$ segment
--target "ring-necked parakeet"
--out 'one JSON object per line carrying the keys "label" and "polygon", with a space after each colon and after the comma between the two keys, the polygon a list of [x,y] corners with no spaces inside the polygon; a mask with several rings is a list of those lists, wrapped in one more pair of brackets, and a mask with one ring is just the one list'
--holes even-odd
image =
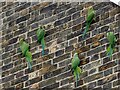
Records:
{"label": "ring-necked parakeet", "polygon": [[72,60],[72,68],[73,72],[76,82],[76,87],[77,85],[77,81],[78,81],[80,77],[79,77],[82,72],[79,66],[78,65],[80,64],[80,60],[77,53],[75,53]]}
{"label": "ring-necked parakeet", "polygon": [[108,32],[107,34],[107,38],[109,42],[109,45],[107,49],[107,55],[111,58],[115,48],[115,45],[116,41],[117,41],[115,36],[113,32]]}
{"label": "ring-necked parakeet", "polygon": [[44,37],[45,35],[45,30],[43,28],[39,28],[37,31],[37,34],[38,42],[42,44],[42,55],[44,55],[45,43]]}
{"label": "ring-necked parakeet", "polygon": [[90,25],[92,22],[95,15],[95,12],[93,8],[90,8],[88,11],[87,19],[86,22],[86,26],[82,36],[84,38],[89,29]]}
{"label": "ring-necked parakeet", "polygon": [[22,38],[20,41],[20,48],[22,52],[22,55],[25,56],[28,63],[28,67],[29,67],[31,71],[32,67],[32,55],[30,51],[29,50],[29,44],[27,44]]}

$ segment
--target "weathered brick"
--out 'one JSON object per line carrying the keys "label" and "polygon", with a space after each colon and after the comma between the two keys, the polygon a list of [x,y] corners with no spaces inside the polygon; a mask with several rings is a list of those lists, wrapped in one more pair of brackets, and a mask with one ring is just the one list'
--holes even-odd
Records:
{"label": "weathered brick", "polygon": [[10,75],[4,78],[2,78],[2,83],[7,82],[13,79],[14,79],[14,75]]}
{"label": "weathered brick", "polygon": [[93,83],[88,84],[88,89],[94,89],[95,86],[96,88],[96,82],[91,82]]}
{"label": "weathered brick", "polygon": [[18,12],[24,9],[25,9],[31,5],[31,2],[27,2],[29,3],[25,3],[25,4],[20,6],[16,8],[15,7],[15,12]]}
{"label": "weathered brick", "polygon": [[55,4],[52,4],[46,7],[41,9],[40,12],[41,13],[45,13],[52,10],[57,7],[57,3],[53,3]]}
{"label": "weathered brick", "polygon": [[103,72],[99,73],[86,77],[84,80],[85,83],[96,80],[97,79],[99,79],[103,77],[103,73],[101,73]]}
{"label": "weathered brick", "polygon": [[75,12],[72,16],[72,19],[75,19],[80,17],[80,11],[77,11],[79,12]]}
{"label": "weathered brick", "polygon": [[68,54],[65,54],[56,58],[53,59],[53,63],[56,63],[62,61],[62,60],[70,58],[70,53],[66,53]]}
{"label": "weathered brick", "polygon": [[20,22],[28,20],[30,18],[30,14],[26,15],[17,19],[16,22],[16,24],[20,23]]}
{"label": "weathered brick", "polygon": [[[69,84],[67,83],[72,83],[74,80],[74,78],[72,77],[70,77],[61,81],[61,86],[64,85]],[[81,84],[80,82],[79,84]]]}
{"label": "weathered brick", "polygon": [[107,69],[116,65],[115,61],[111,62],[110,62],[99,67],[99,71],[102,71]]}
{"label": "weathered brick", "polygon": [[103,87],[104,90],[108,90],[112,88],[112,83],[106,83],[108,84],[104,84]]}
{"label": "weathered brick", "polygon": [[57,8],[54,10],[54,14],[60,13],[61,12],[70,8],[71,4],[65,4],[67,5],[62,5]]}
{"label": "weathered brick", "polygon": [[102,47],[98,47],[88,52],[87,55],[90,56],[93,54],[98,53],[101,51],[105,50],[105,46],[100,46]]}
{"label": "weathered brick", "polygon": [[60,55],[64,54],[64,49],[62,50],[60,50],[56,52],[55,53],[56,56],[62,56]]}
{"label": "weathered brick", "polygon": [[25,86],[29,86],[30,85],[38,82],[42,80],[42,79],[41,75],[40,77],[37,77],[30,80],[25,83]]}
{"label": "weathered brick", "polygon": [[66,15],[70,15],[75,12],[76,12],[76,8],[73,8],[69,9],[67,12],[66,10]]}
{"label": "weathered brick", "polygon": [[44,74],[44,78],[47,79],[55,76],[58,75],[63,72],[70,70],[70,68],[72,67],[68,66],[66,67],[65,67],[55,70],[51,72],[46,72],[48,73]]}
{"label": "weathered brick", "polygon": [[13,80],[12,82],[11,80],[11,85],[13,85],[24,82],[24,81],[28,80],[28,75],[21,77]]}
{"label": "weathered brick", "polygon": [[113,82],[113,87],[120,85],[120,80],[117,80]]}
{"label": "weathered brick", "polygon": [[57,20],[54,24],[54,26],[57,26],[65,23],[71,20],[71,16],[67,16],[69,17],[66,17],[60,20]]}
{"label": "weathered brick", "polygon": [[2,69],[4,71],[13,67],[13,63],[10,63],[10,64],[3,66]]}
{"label": "weathered brick", "polygon": [[45,90],[52,89],[59,87],[59,83],[60,82],[56,83],[50,85],[43,88],[41,89]]}
{"label": "weathered brick", "polygon": [[98,85],[102,85],[106,83],[111,82],[111,81],[116,79],[116,77],[117,79],[116,74],[114,74],[109,76],[102,78],[104,79],[98,80]]}
{"label": "weathered brick", "polygon": [[69,52],[73,50],[74,50],[74,49],[73,45],[71,45],[65,48],[65,52]]}

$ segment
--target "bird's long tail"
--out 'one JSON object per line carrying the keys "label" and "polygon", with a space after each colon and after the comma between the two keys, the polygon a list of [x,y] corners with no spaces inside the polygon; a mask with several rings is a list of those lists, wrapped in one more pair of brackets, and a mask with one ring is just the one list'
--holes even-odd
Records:
{"label": "bird's long tail", "polygon": [[78,84],[78,73],[76,71],[76,88]]}
{"label": "bird's long tail", "polygon": [[31,62],[28,62],[28,66],[30,70],[32,69],[32,65]]}
{"label": "bird's long tail", "polygon": [[42,47],[42,55],[46,54],[45,53],[44,51],[45,47],[45,42],[44,37],[41,41]]}
{"label": "bird's long tail", "polygon": [[83,40],[84,39],[87,32],[88,32],[91,22],[92,24],[93,18],[91,21],[86,23],[86,26],[82,36]]}
{"label": "bird's long tail", "polygon": [[113,49],[111,46],[111,45],[107,48],[109,48],[108,52],[108,56],[111,58],[112,57]]}

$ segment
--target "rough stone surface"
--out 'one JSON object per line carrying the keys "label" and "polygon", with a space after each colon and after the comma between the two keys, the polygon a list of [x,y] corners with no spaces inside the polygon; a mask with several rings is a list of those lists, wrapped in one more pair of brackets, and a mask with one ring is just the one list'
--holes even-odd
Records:
{"label": "rough stone surface", "polygon": [[[0,44],[2,48],[0,49],[0,53],[2,57],[2,60],[0,60],[0,67],[2,70],[0,76],[0,90],[101,90],[104,88],[103,90],[120,90],[120,52],[120,7],[110,2],[75,2],[71,3],[67,2],[54,2],[56,3],[46,2],[41,3],[37,2],[7,2],[9,3],[4,2],[0,2],[0,12],[1,20],[2,24],[0,24],[1,29],[0,32]],[[19,50],[19,40],[23,37],[30,45],[30,51],[32,52],[33,60],[32,66],[32,70],[29,70],[27,63],[25,59],[21,54]],[[80,60],[80,66],[84,72],[80,76],[77,87],[75,85],[76,83],[73,74],[71,70],[71,63],[72,57],[75,52],[78,52]],[[106,49],[108,45],[108,41],[106,37],[106,32],[113,31],[117,38],[117,43],[115,51],[111,60],[106,54]],[[90,28],[85,37],[85,39],[82,38],[82,34],[85,28],[86,18],[88,8],[92,6],[94,7],[96,13],[95,18],[90,26]],[[45,29],[46,33],[45,38],[46,43],[45,54],[46,55],[42,56],[41,50],[41,45],[37,41],[36,32],[40,25],[43,25]]]}

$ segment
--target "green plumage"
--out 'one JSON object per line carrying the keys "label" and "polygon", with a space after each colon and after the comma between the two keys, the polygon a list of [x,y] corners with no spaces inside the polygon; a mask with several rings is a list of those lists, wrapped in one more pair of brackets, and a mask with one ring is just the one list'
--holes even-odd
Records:
{"label": "green plumage", "polygon": [[41,43],[42,47],[42,55],[44,55],[45,43],[44,37],[45,35],[45,30],[43,28],[39,28],[37,31],[37,34],[38,42]]}
{"label": "green plumage", "polygon": [[78,81],[80,77],[79,77],[82,72],[79,66],[78,65],[80,64],[80,60],[77,53],[75,53],[72,60],[72,66],[73,72],[76,82],[76,87],[77,85],[77,81]]}
{"label": "green plumage", "polygon": [[87,19],[86,22],[86,26],[84,31],[82,37],[85,38],[85,36],[89,29],[90,25],[92,22],[95,15],[95,12],[93,8],[90,8],[88,11]]}
{"label": "green plumage", "polygon": [[113,32],[108,32],[107,34],[107,38],[109,42],[109,45],[107,49],[107,55],[111,58],[115,48],[116,38]]}
{"label": "green plumage", "polygon": [[38,42],[41,43],[41,40],[44,38],[45,34],[45,30],[43,28],[39,28],[37,31],[37,34]]}
{"label": "green plumage", "polygon": [[20,48],[22,52],[23,56],[25,56],[28,63],[30,70],[32,67],[31,63],[32,61],[32,55],[30,51],[29,53],[29,44],[27,44],[22,38],[20,41]]}
{"label": "green plumage", "polygon": [[25,42],[24,41],[22,38],[20,41],[20,48],[22,52],[22,53],[24,57],[26,53],[29,48],[29,44],[28,44]]}
{"label": "green plumage", "polygon": [[94,17],[95,16],[95,12],[93,8],[90,8],[88,11],[87,22],[91,22],[91,21]]}
{"label": "green plumage", "polygon": [[72,68],[75,69],[77,69],[75,68],[79,65],[80,61],[80,58],[79,60],[78,55],[79,54],[75,53],[73,58],[72,61]]}

